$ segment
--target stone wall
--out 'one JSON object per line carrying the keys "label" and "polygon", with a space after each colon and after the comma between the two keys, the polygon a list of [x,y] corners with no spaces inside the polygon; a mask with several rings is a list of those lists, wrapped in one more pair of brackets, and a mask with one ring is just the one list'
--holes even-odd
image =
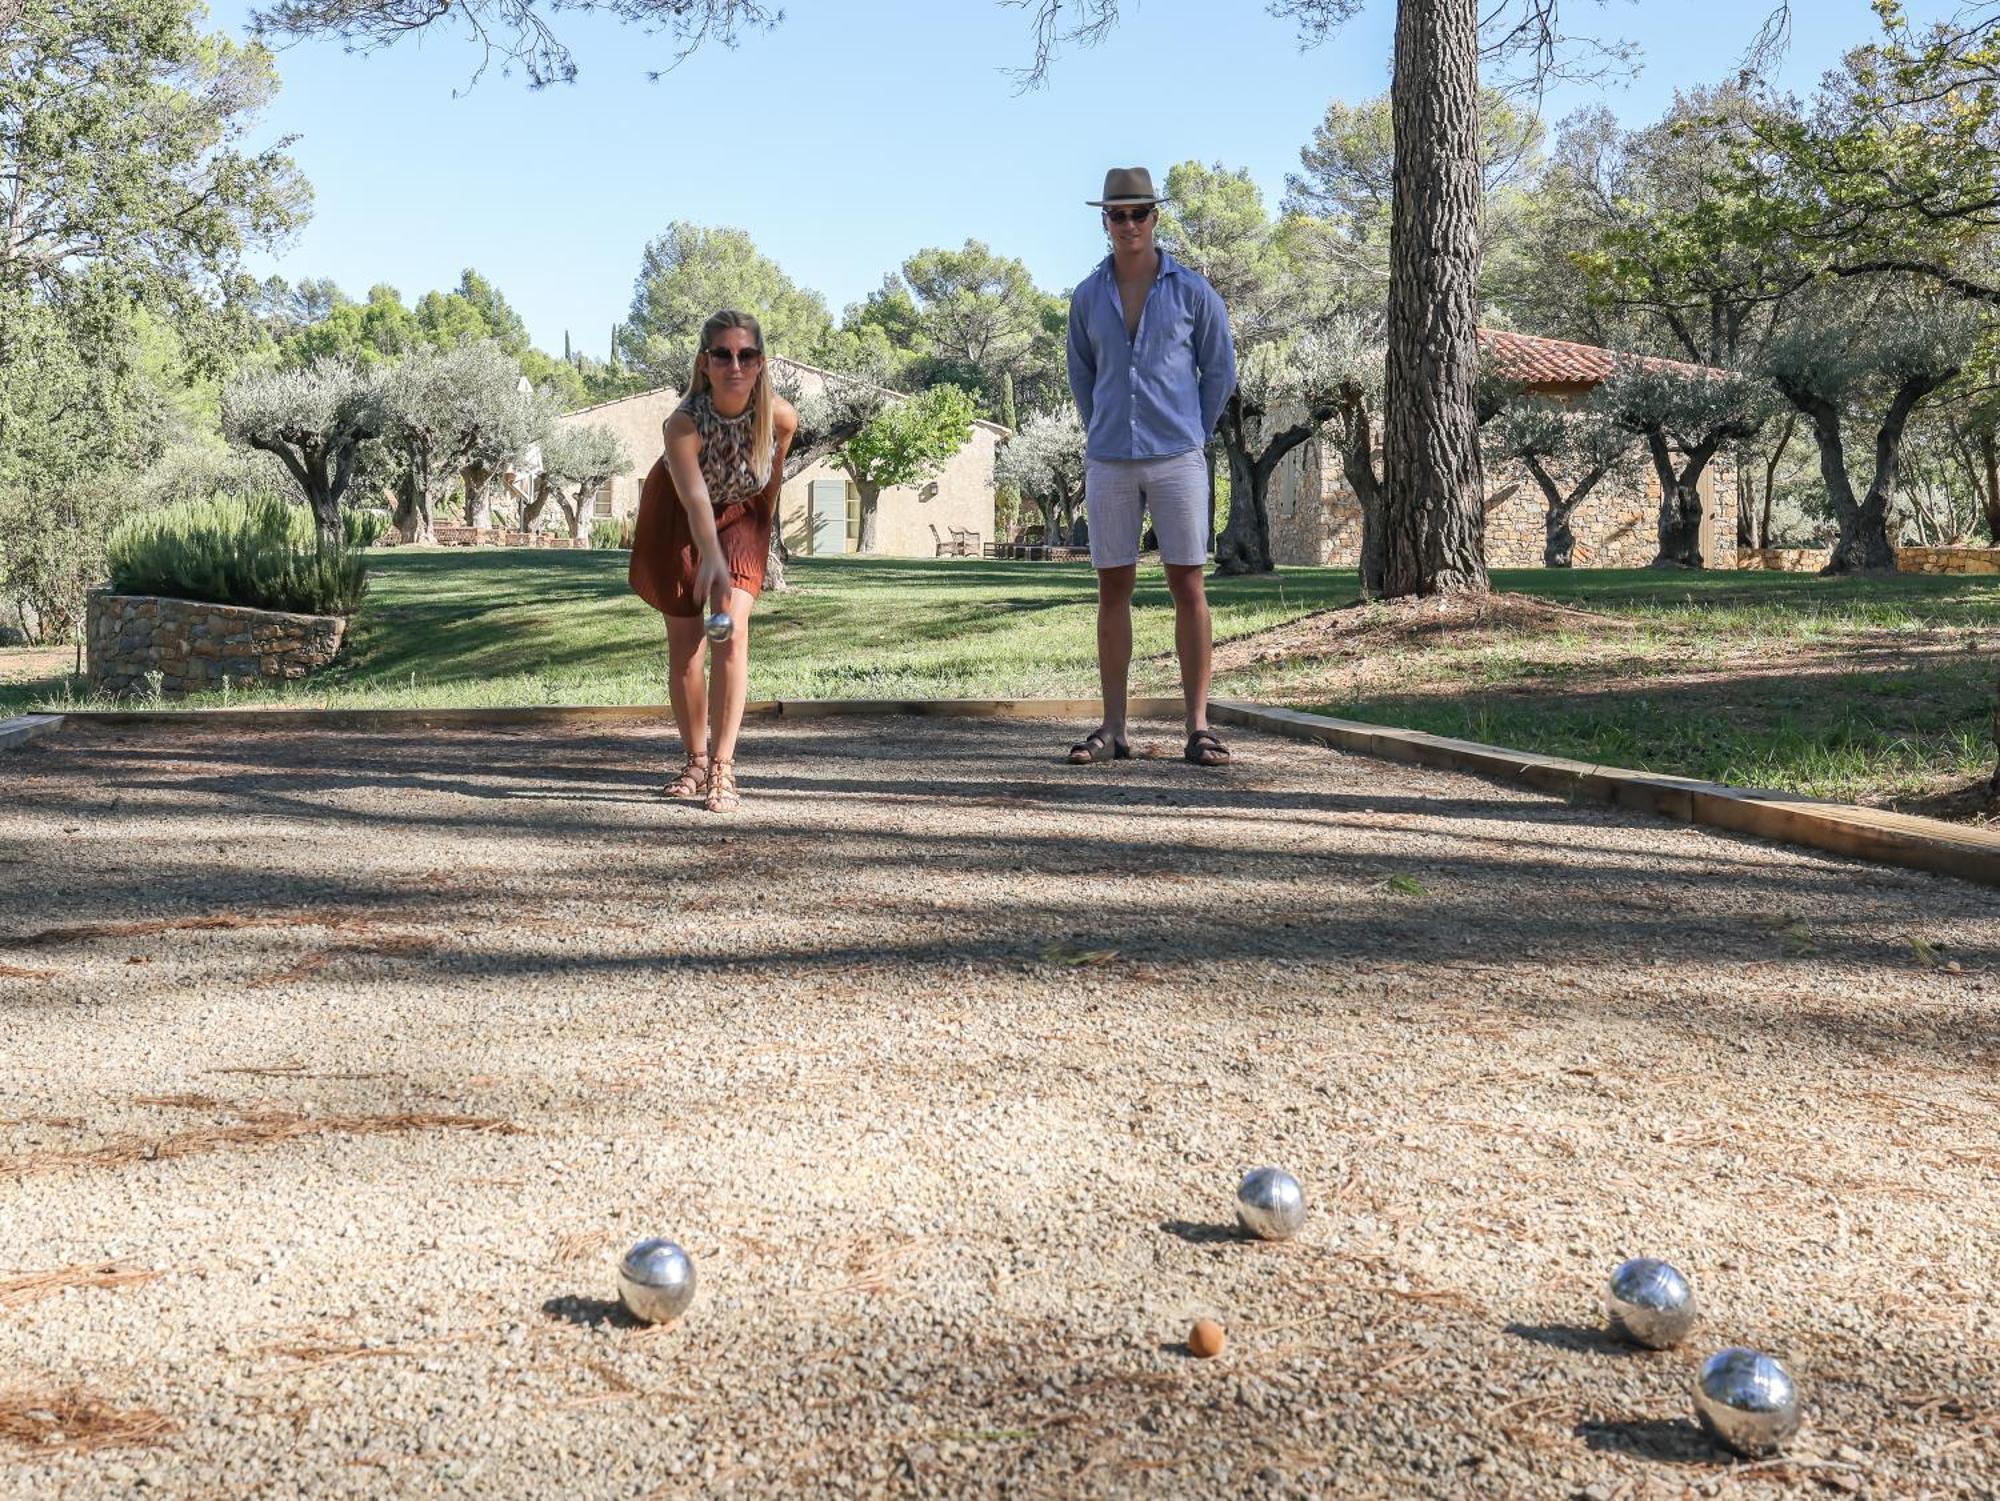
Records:
{"label": "stone wall", "polygon": [[1904,572],[1930,574],[2000,574],[2000,548],[1990,547],[1961,546],[1957,547],[1902,547],[1898,549],[1898,568]]}
{"label": "stone wall", "polygon": [[440,545],[455,546],[485,545],[568,549],[589,547],[587,538],[574,540],[565,535],[547,532],[529,532],[499,528],[437,525],[433,529],[436,542]]}
{"label": "stone wall", "polygon": [[93,689],[111,694],[151,693],[147,673],[161,673],[160,692],[171,695],[218,690],[225,681],[238,684],[299,679],[331,662],[341,645],[346,621],[341,617],[274,612],[162,597],[96,594],[89,597],[86,627],[88,678]]}
{"label": "stone wall", "polygon": [[[1331,448],[1309,442],[1290,454],[1274,473],[1268,498],[1274,560],[1280,563],[1357,567],[1360,553],[1360,508]],[[1573,515],[1573,566],[1581,568],[1642,568],[1651,563],[1658,550],[1659,487],[1648,465],[1622,478],[1606,477]],[[1525,471],[1510,467],[1489,472],[1485,524],[1487,562],[1490,568],[1536,568],[1544,562],[1546,504],[1539,488]],[[1720,459],[1711,464],[1699,487],[1705,501],[1704,554],[1710,567],[1736,567],[1735,513],[1736,489],[1732,466]]]}
{"label": "stone wall", "polygon": [[[2000,547],[1900,547],[1897,553],[1899,572],[1919,574],[2000,574]],[[1737,566],[1754,570],[1818,573],[1826,565],[1830,554],[1829,549],[1802,548],[1746,549]]]}
{"label": "stone wall", "polygon": [[1743,549],[1738,560],[1738,568],[1752,571],[1817,572],[1824,567],[1830,555],[1827,549],[1791,548]]}

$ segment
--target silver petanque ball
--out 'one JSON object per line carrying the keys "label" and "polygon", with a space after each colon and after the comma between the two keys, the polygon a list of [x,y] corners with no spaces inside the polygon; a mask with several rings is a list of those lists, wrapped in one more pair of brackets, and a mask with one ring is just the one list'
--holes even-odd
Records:
{"label": "silver petanque ball", "polygon": [[1286,1240],[1297,1234],[1304,1224],[1306,1208],[1301,1186],[1293,1176],[1275,1167],[1263,1167],[1252,1170],[1244,1177],[1237,1192],[1237,1209],[1239,1224],[1248,1233],[1264,1240]]}
{"label": "silver petanque ball", "polygon": [[1697,1319],[1698,1311],[1692,1288],[1686,1278],[1673,1266],[1653,1258],[1634,1258],[1619,1265],[1611,1275],[1603,1297],[1613,1335],[1653,1349],[1668,1349],[1684,1339]]}
{"label": "silver petanque ball", "polygon": [[679,1317],[691,1303],[695,1290],[695,1268],[689,1255],[673,1240],[654,1238],[640,1241],[627,1252],[620,1265],[619,1286],[623,1304],[634,1317],[648,1323],[663,1323]]}
{"label": "silver petanque ball", "polygon": [[716,611],[708,616],[705,623],[705,634],[711,642],[721,643],[729,640],[733,633],[734,624],[733,619],[726,611]]}
{"label": "silver petanque ball", "polygon": [[1702,1364],[1692,1391],[1700,1424],[1729,1448],[1752,1458],[1775,1455],[1798,1430],[1801,1418],[1796,1388],[1788,1372],[1777,1359],[1746,1347],[1730,1347],[1713,1354]]}

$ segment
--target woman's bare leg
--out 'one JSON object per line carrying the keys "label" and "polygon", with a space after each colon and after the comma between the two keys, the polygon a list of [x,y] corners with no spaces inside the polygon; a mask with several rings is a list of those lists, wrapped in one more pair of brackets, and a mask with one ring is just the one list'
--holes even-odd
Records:
{"label": "woman's bare leg", "polygon": [[[733,761],[746,701],[750,618],[754,603],[752,596],[742,589],[731,588],[727,608],[735,625],[730,640],[710,648],[710,696],[715,708],[713,754],[716,761]],[[694,622],[698,635],[701,622]]]}
{"label": "woman's bare leg", "polygon": [[701,618],[666,616],[669,644],[669,696],[685,756],[704,759],[708,756],[708,686],[703,672],[702,651],[706,643]]}

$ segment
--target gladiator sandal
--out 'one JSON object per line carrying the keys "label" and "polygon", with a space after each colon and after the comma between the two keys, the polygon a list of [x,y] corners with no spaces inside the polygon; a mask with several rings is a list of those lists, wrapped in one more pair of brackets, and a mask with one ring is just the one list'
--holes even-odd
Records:
{"label": "gladiator sandal", "polygon": [[732,761],[719,759],[712,762],[708,779],[705,806],[709,812],[733,812],[741,803]]}
{"label": "gladiator sandal", "polygon": [[661,789],[663,796],[679,799],[701,796],[706,793],[709,780],[708,759],[705,754],[692,754],[687,757],[685,765],[675,779]]}

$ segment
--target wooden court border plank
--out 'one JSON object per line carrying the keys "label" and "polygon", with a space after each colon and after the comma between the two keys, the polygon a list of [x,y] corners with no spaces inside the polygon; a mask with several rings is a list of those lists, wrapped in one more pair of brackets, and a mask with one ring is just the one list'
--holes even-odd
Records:
{"label": "wooden court border plank", "polygon": [[1687,823],[2000,886],[2000,833],[1917,816],[1830,802],[1781,791],[1753,789],[1529,753],[1415,731],[1236,701],[1213,701],[1211,719],[1338,749],[1438,769],[1463,771],[1525,785],[1571,801],[1598,801]]}
{"label": "wooden court border plank", "polygon": [[60,729],[66,716],[55,714],[28,714],[0,720],[0,749],[13,748]]}

